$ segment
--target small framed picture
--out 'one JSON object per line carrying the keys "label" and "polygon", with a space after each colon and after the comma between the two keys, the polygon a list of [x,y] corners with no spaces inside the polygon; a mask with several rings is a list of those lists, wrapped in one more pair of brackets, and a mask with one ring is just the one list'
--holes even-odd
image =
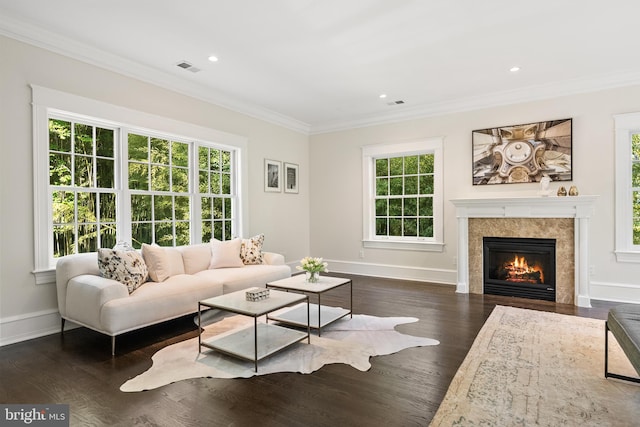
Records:
{"label": "small framed picture", "polygon": [[289,163],[284,162],[285,189],[283,190],[287,193],[299,193],[298,180],[298,175],[299,167],[297,164]]}
{"label": "small framed picture", "polygon": [[282,185],[281,184],[281,162],[267,159],[265,159],[264,175],[265,185],[265,192],[281,192]]}

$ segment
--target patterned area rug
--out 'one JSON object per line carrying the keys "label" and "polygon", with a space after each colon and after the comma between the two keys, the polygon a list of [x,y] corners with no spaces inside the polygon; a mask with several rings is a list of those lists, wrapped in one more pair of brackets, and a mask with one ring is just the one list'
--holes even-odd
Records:
{"label": "patterned area rug", "polygon": [[[371,366],[369,360],[371,356],[391,354],[410,347],[429,346],[440,344],[437,340],[402,334],[394,330],[396,325],[415,322],[418,318],[402,317],[388,317],[384,318],[357,314],[352,318],[346,317],[324,328],[320,337],[312,332],[310,345],[305,340],[259,362],[257,375],[254,371],[255,364],[205,349],[199,355],[197,338],[175,344],[158,351],[153,357],[153,365],[149,370],[123,384],[119,390],[126,392],[134,392],[154,389],[170,383],[186,379],[203,377],[216,378],[244,378],[278,372],[297,372],[305,374],[312,373],[326,364],[337,363],[348,364],[361,371],[367,371]],[[225,318],[204,327],[203,339],[226,334],[235,329],[253,325],[253,318],[238,315]]]}
{"label": "patterned area rug", "polygon": [[[624,426],[639,425],[640,407],[640,386],[604,377],[604,321],[593,319],[507,307],[497,306],[483,327],[454,378],[445,397],[430,426]],[[610,371],[632,376],[636,373],[610,334]]]}

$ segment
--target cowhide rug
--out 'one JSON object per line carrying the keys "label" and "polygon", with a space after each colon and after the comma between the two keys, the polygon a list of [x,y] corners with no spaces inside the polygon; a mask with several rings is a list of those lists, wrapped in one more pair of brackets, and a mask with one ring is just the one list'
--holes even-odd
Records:
{"label": "cowhide rug", "polygon": [[[310,344],[305,340],[259,362],[256,374],[253,362],[245,361],[203,348],[202,352],[198,354],[198,337],[169,346],[159,351],[152,357],[153,365],[149,370],[129,380],[121,386],[120,390],[124,392],[135,392],[153,389],[181,380],[201,377],[214,378],[245,378],[279,372],[296,372],[306,374],[312,373],[327,364],[338,363],[345,363],[361,371],[367,371],[371,366],[369,360],[371,356],[388,355],[410,347],[430,346],[440,344],[437,340],[403,334],[396,331],[395,326],[402,324],[416,322],[418,318],[406,317],[378,317],[354,313],[353,318],[346,317],[324,328],[321,337],[312,331]],[[253,318],[235,314],[204,327],[203,339],[230,332],[235,329],[253,325]]]}

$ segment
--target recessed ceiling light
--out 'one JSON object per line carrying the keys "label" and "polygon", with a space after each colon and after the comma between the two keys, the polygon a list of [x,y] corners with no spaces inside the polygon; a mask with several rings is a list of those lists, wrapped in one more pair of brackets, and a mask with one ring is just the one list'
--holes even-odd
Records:
{"label": "recessed ceiling light", "polygon": [[520,67],[516,66],[512,66],[514,67],[510,68],[510,71],[513,72],[518,72],[520,69]]}
{"label": "recessed ceiling light", "polygon": [[208,57],[208,60],[212,62],[216,62],[218,61],[218,57],[214,55],[212,55]]}
{"label": "recessed ceiling light", "polygon": [[385,94],[380,94],[379,97],[381,99],[383,99],[387,97],[387,95]]}

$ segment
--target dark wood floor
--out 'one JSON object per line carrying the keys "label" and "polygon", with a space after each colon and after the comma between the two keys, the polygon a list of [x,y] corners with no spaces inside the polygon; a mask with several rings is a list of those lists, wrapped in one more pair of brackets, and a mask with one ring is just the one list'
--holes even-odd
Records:
{"label": "dark wood floor", "polygon": [[[456,294],[452,286],[343,275],[353,278],[354,312],[382,316],[411,316],[419,318],[419,322],[399,326],[398,331],[437,339],[442,343],[437,346],[408,349],[392,355],[371,358],[372,368],[365,373],[343,364],[329,365],[310,375],[292,374],[275,374],[247,379],[197,379],[178,382],[155,390],[138,393],[121,393],[118,388],[126,381],[151,367],[151,356],[158,350],[170,344],[197,336],[197,330],[190,316],[118,337],[116,357],[110,356],[110,338],[85,328],[78,329],[0,348],[0,403],[65,403],[70,405],[71,425],[84,426],[399,426],[427,426],[445,395],[449,384],[487,318],[495,305],[507,305],[566,314],[605,319],[609,308],[615,304],[594,301],[591,309],[546,302],[494,296]],[[348,287],[323,298],[323,302],[346,306]]]}

